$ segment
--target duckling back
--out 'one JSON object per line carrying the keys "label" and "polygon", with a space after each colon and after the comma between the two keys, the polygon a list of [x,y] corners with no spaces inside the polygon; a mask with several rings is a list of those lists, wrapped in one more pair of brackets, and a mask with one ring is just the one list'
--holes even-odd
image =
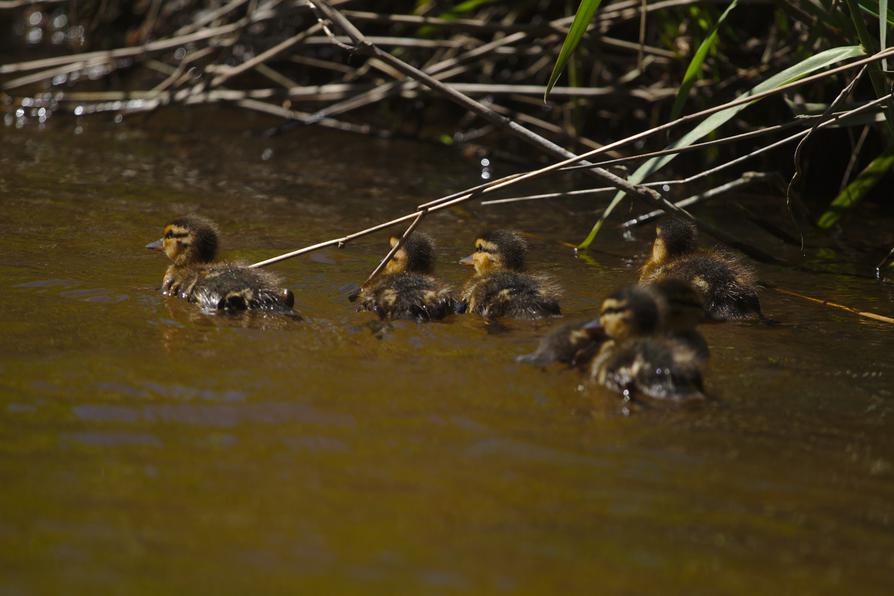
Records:
{"label": "duckling back", "polygon": [[679,258],[657,268],[641,282],[662,279],[680,279],[688,282],[693,286],[703,299],[705,314],[714,321],[755,319],[762,317],[760,303],[755,287],[755,277],[753,271],[735,257],[719,251],[708,253],[696,253]]}
{"label": "duckling back", "polygon": [[707,345],[699,334],[693,330],[686,333],[667,336],[637,337],[606,345],[592,364],[591,371],[592,378],[608,388],[620,393],[627,399],[646,397],[661,401],[682,402],[705,399],[703,387],[703,374],[707,361]]}
{"label": "duckling back", "polygon": [[505,317],[525,319],[537,319],[561,314],[558,302],[559,289],[552,280],[544,276],[527,274],[514,271],[502,270],[473,277],[463,289],[462,300],[468,311],[479,314],[488,319]]}
{"label": "duckling back", "polygon": [[434,277],[414,272],[405,271],[386,275],[375,286],[361,291],[358,309],[376,312],[382,319],[414,319],[419,321],[438,320],[453,312],[455,300],[449,287],[439,282]]}
{"label": "duckling back", "polygon": [[280,279],[272,273],[230,262],[209,266],[193,285],[187,297],[190,301],[197,302],[205,311],[215,311],[219,310],[233,312],[248,310],[256,310],[281,311],[290,310],[294,304],[294,297],[291,291],[281,288]]}

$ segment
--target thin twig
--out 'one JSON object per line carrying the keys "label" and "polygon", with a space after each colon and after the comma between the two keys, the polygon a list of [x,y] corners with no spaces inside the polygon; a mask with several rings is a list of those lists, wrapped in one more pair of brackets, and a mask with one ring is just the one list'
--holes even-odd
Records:
{"label": "thin twig", "polygon": [[790,290],[774,286],[774,290],[782,294],[796,297],[830,307],[846,311],[859,316],[890,324],[894,324],[894,317],[891,317],[861,310],[848,306],[840,304],[823,299],[814,297]]}
{"label": "thin twig", "polygon": [[374,270],[370,274],[361,287],[367,287],[370,282],[384,269],[386,265],[403,245],[424,217],[427,211],[421,210],[405,231],[398,239],[397,243],[392,247]]}
{"label": "thin twig", "polygon": [[[746,172],[740,178],[686,198],[674,203],[679,207],[684,208],[701,203],[721,195],[748,185],[769,180],[774,178],[778,178],[778,174],[765,172]],[[646,224],[666,214],[664,210],[655,210],[631,219],[623,223],[619,227],[624,229]]]}

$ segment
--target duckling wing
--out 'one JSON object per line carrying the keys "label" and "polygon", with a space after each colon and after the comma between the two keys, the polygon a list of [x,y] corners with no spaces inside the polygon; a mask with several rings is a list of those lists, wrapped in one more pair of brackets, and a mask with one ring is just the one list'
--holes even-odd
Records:
{"label": "duckling wing", "polygon": [[663,277],[679,278],[689,282],[702,296],[704,300],[706,313],[711,319],[719,321],[761,318],[761,309],[755,286],[754,272],[738,258],[724,252],[717,251],[709,253],[701,253],[682,258],[667,265],[660,272]]}
{"label": "duckling wing", "polygon": [[279,278],[271,273],[236,264],[221,264],[210,268],[207,272],[194,286],[190,298],[199,304],[204,310],[213,311],[217,310],[238,311],[251,309],[268,310],[290,310],[294,302],[294,297],[290,291],[279,287]]}
{"label": "duckling wing", "polygon": [[597,379],[600,383],[630,399],[642,396],[661,401],[682,402],[704,399],[701,364],[688,347],[672,339],[650,338],[639,338],[619,343],[600,365],[597,371]]}
{"label": "duckling wing", "polygon": [[423,321],[442,319],[453,312],[455,300],[449,287],[439,282],[431,276],[410,272],[403,272],[384,276],[380,282],[371,288],[362,291],[358,309],[376,312],[382,319],[413,319]]}
{"label": "duckling wing", "polygon": [[607,338],[604,334],[598,335],[590,332],[586,327],[590,321],[575,321],[555,327],[545,336],[541,339],[535,352],[517,357],[516,361],[521,362],[544,365],[556,362],[566,364],[573,367],[581,367],[587,365],[593,358]]}
{"label": "duckling wing", "polygon": [[508,271],[501,271],[485,276],[472,288],[470,303],[475,305],[474,310],[486,318],[496,318],[505,317],[534,319],[558,315],[560,311],[557,299],[557,289],[549,278]]}

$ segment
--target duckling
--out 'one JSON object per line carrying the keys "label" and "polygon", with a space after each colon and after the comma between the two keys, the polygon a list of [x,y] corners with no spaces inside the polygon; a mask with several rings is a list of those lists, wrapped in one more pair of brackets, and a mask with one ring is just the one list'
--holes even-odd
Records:
{"label": "duckling", "polygon": [[[371,287],[361,289],[358,295],[352,296],[353,299],[361,299],[357,310],[365,310],[375,312],[383,319],[414,319],[418,321],[439,320],[453,312],[455,300],[450,288],[429,275],[433,269],[435,250],[434,242],[429,235],[417,231],[408,237],[385,266],[384,275]],[[398,238],[392,237],[389,244],[393,247],[399,242]]]}
{"label": "duckling", "polygon": [[698,251],[695,226],[687,221],[673,218],[657,225],[650,258],[641,269],[639,281],[644,283],[667,278],[678,278],[689,282],[701,295],[707,316],[714,321],[764,319],[755,286],[756,282],[754,272],[738,258],[730,254],[718,251]]}
{"label": "duckling", "polygon": [[147,245],[147,249],[160,251],[166,254],[172,261],[164,276],[161,289],[163,294],[175,296],[199,304],[204,311],[227,311],[232,312],[250,309],[273,310],[290,310],[294,304],[294,296],[290,290],[281,288],[279,277],[269,272],[251,268],[241,263],[215,263],[220,239],[218,229],[214,223],[200,216],[190,215],[173,220],[165,226],[162,238]]}
{"label": "duckling", "polygon": [[477,313],[490,320],[503,317],[534,319],[561,315],[558,300],[560,289],[548,276],[523,273],[527,248],[525,240],[518,234],[507,230],[485,231],[475,242],[476,252],[461,260],[461,264],[474,266],[475,273],[462,289],[459,311]]}
{"label": "duckling", "polygon": [[516,357],[517,362],[545,365],[552,363],[561,363],[573,368],[586,368],[598,352],[603,343],[610,339],[598,319],[590,321],[574,321],[557,326],[541,339],[535,352]]}
{"label": "duckling", "polygon": [[701,299],[690,285],[682,280],[668,279],[655,284],[630,286],[615,293],[603,302],[601,316],[593,320],[572,322],[557,327],[542,339],[534,353],[517,357],[517,361],[537,364],[562,363],[578,368],[587,368],[602,347],[607,341],[654,334],[684,332],[703,320],[703,313]]}
{"label": "duckling", "polygon": [[705,398],[702,377],[709,355],[707,343],[694,327],[703,317],[702,300],[697,291],[681,280],[668,279],[653,285],[628,287],[606,298],[602,306],[600,320],[610,340],[603,343],[590,365],[590,377],[608,388],[621,393],[628,401],[642,395],[658,400],[680,402]]}

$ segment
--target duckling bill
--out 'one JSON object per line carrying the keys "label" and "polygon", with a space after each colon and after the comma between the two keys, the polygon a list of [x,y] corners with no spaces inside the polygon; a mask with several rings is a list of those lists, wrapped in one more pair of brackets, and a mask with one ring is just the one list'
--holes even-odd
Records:
{"label": "duckling bill", "polygon": [[756,288],[756,280],[753,270],[735,256],[721,251],[702,251],[697,248],[697,229],[689,222],[674,217],[656,226],[656,237],[653,243],[650,257],[640,270],[640,282],[644,283],[671,278],[681,279],[692,285],[702,297],[704,311],[710,319],[717,321],[759,319],[763,318]]}
{"label": "duckling bill", "polygon": [[[430,236],[422,232],[414,231],[404,242],[385,266],[384,274],[368,288],[362,288],[355,299],[359,300],[358,310],[364,310],[377,313],[382,319],[408,319],[420,321],[440,320],[453,312],[455,300],[450,287],[440,282],[430,275],[434,268],[435,254],[434,242]],[[390,243],[392,248],[398,244],[398,238],[392,236]]]}
{"label": "duckling bill", "polygon": [[219,231],[214,223],[202,217],[192,215],[174,219],[164,227],[162,238],[146,245],[147,249],[163,252],[172,262],[163,278],[161,290],[163,294],[174,296],[196,303],[205,311],[290,310],[294,304],[294,296],[290,290],[282,288],[280,278],[274,274],[238,263],[216,262],[219,243]]}
{"label": "duckling bill", "polygon": [[461,264],[473,266],[475,270],[473,277],[464,285],[460,300],[460,311],[478,314],[487,319],[495,319],[503,317],[533,319],[560,315],[559,299],[560,289],[548,276],[524,273],[525,261],[528,248],[524,239],[517,233],[505,230],[483,232],[475,241],[475,253],[459,261]]}

